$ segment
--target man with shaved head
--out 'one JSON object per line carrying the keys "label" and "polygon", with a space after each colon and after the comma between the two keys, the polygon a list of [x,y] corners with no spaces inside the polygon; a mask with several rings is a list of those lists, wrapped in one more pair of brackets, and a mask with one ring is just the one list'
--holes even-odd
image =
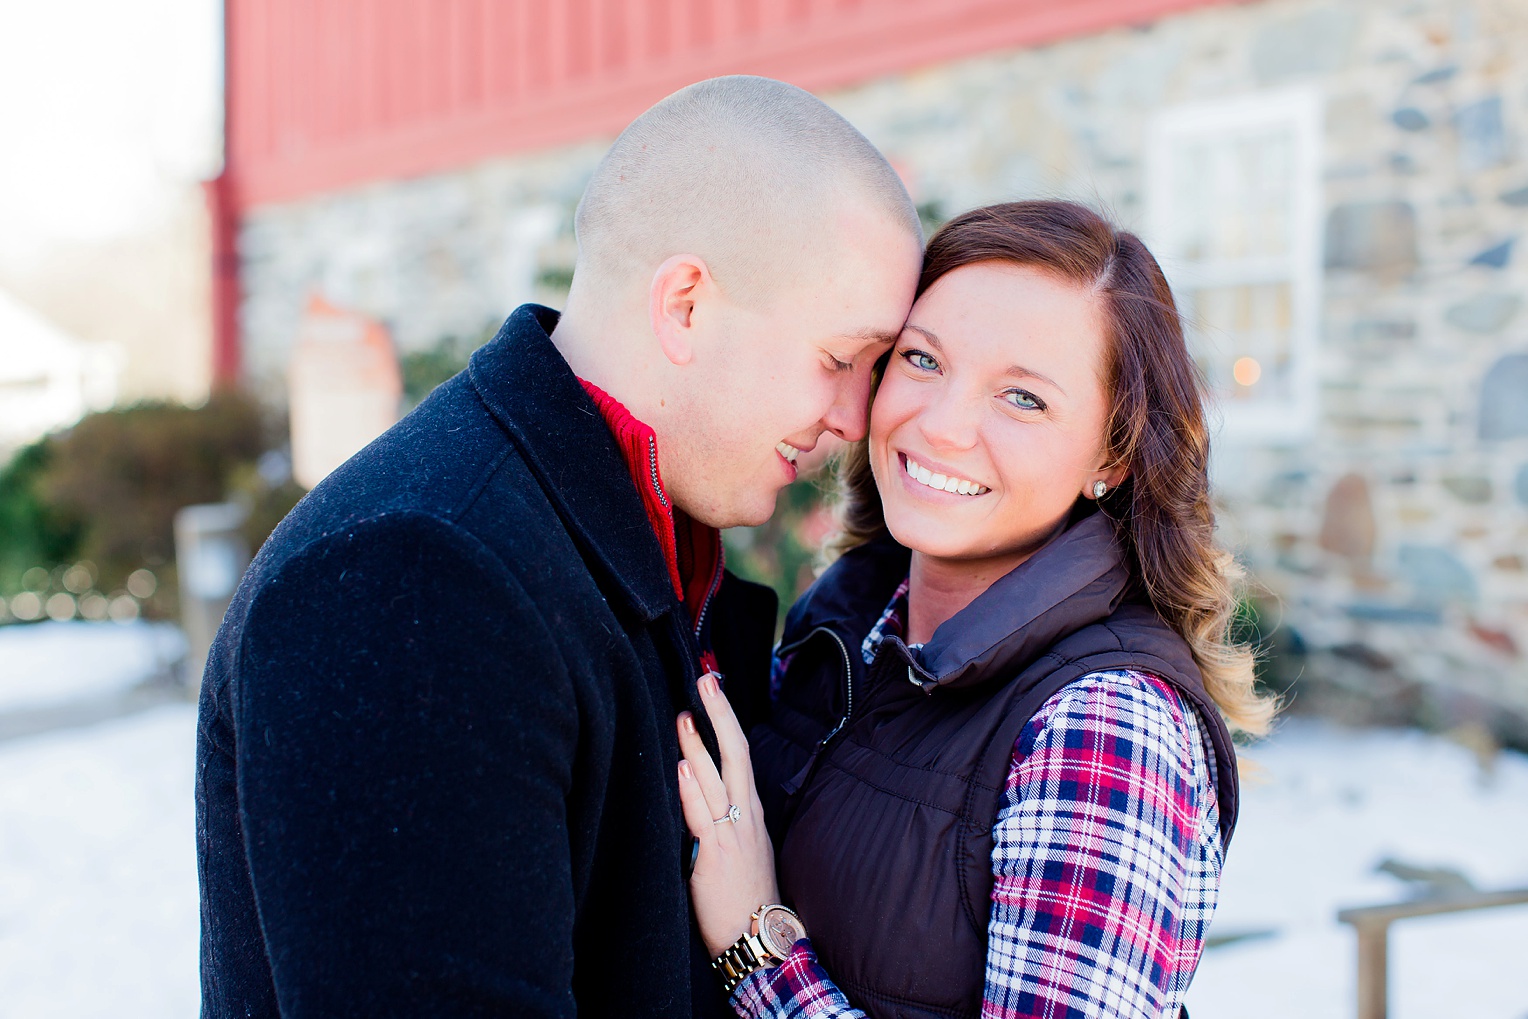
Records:
{"label": "man with shaved head", "polygon": [[698,83],[663,100],[626,129],[596,170],[577,212],[578,259],[566,310],[553,331],[553,341],[579,377],[597,383],[658,434],[668,488],[680,509],[712,527],[761,524],[771,515],[777,491],[795,475],[787,468],[826,431],[857,438],[865,428],[869,366],[900,331],[919,266],[922,230],[901,180],[878,151],[844,120],[807,92],[769,79],[735,76]]}
{"label": "man with shaved head", "polygon": [[723,571],[719,528],[766,521],[802,454],[829,433],[852,441],[865,433],[871,367],[901,328],[917,282],[922,236],[908,196],[887,161],[848,123],[811,95],[776,80],[738,76],[700,82],[664,99],[629,125],[594,173],[577,213],[578,260],[566,310],[520,307],[462,373],[312,491],[259,552],[232,604],[207,664],[200,709],[197,794],[204,1016],[677,1016],[729,1014],[690,917],[685,888],[691,845],[677,797],[675,715],[688,708],[703,727],[696,677],[719,670],[741,716],[765,694],[775,597]]}

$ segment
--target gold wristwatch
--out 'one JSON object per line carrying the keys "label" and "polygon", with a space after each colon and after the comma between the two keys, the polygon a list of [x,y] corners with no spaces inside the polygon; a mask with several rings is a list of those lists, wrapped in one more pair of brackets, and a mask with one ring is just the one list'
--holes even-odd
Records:
{"label": "gold wristwatch", "polygon": [[752,914],[750,930],[711,963],[721,978],[725,994],[730,994],[743,979],[763,967],[783,963],[796,942],[807,936],[798,915],[784,905],[770,904],[762,906]]}

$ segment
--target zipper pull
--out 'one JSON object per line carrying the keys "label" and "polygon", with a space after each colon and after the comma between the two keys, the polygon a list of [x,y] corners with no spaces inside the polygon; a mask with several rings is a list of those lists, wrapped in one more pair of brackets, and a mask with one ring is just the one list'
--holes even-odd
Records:
{"label": "zipper pull", "polygon": [[782,788],[788,796],[794,796],[805,785],[815,768],[817,762],[823,751],[831,740],[835,736],[844,728],[847,718],[839,722],[836,726],[815,745],[806,763],[794,776],[782,783]]}
{"label": "zipper pull", "polygon": [[810,756],[806,764],[797,774],[783,782],[781,787],[788,796],[795,796],[805,784],[815,764],[820,749],[820,745]]}
{"label": "zipper pull", "polygon": [[789,779],[782,783],[782,788],[789,798],[795,796],[806,783],[814,769],[823,745],[819,743],[809,757],[804,767]]}
{"label": "zipper pull", "polygon": [[798,645],[818,633],[823,633],[832,638],[842,656],[845,673],[845,713],[840,720],[814,747],[804,767],[794,776],[782,783],[782,788],[788,796],[793,796],[804,786],[811,776],[822,752],[831,740],[845,728],[853,715],[853,671],[849,650],[843,639],[827,627],[817,627]]}

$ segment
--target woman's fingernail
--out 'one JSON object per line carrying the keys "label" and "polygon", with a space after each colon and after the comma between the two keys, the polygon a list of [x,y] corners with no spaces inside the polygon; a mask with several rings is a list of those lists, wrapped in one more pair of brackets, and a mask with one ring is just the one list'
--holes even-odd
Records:
{"label": "woman's fingernail", "polygon": [[693,716],[688,713],[681,715],[681,723],[686,734],[694,734],[696,731]]}
{"label": "woman's fingernail", "polygon": [[692,777],[692,769],[687,760],[682,760],[679,764],[679,770],[681,777],[687,780]]}
{"label": "woman's fingernail", "polygon": [[718,690],[713,674],[708,674],[702,678],[698,684],[701,692],[705,696],[713,696]]}

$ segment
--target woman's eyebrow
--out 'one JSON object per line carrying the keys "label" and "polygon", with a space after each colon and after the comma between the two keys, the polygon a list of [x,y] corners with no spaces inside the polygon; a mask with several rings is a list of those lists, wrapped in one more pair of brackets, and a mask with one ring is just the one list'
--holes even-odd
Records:
{"label": "woman's eyebrow", "polygon": [[910,330],[918,333],[923,336],[936,352],[944,354],[942,344],[936,334],[929,330],[911,323],[907,323],[904,327],[904,330]]}
{"label": "woman's eyebrow", "polygon": [[1003,374],[1013,377],[1037,380],[1050,386],[1057,390],[1064,396],[1067,392],[1061,386],[1048,376],[1016,364],[1009,366]]}

